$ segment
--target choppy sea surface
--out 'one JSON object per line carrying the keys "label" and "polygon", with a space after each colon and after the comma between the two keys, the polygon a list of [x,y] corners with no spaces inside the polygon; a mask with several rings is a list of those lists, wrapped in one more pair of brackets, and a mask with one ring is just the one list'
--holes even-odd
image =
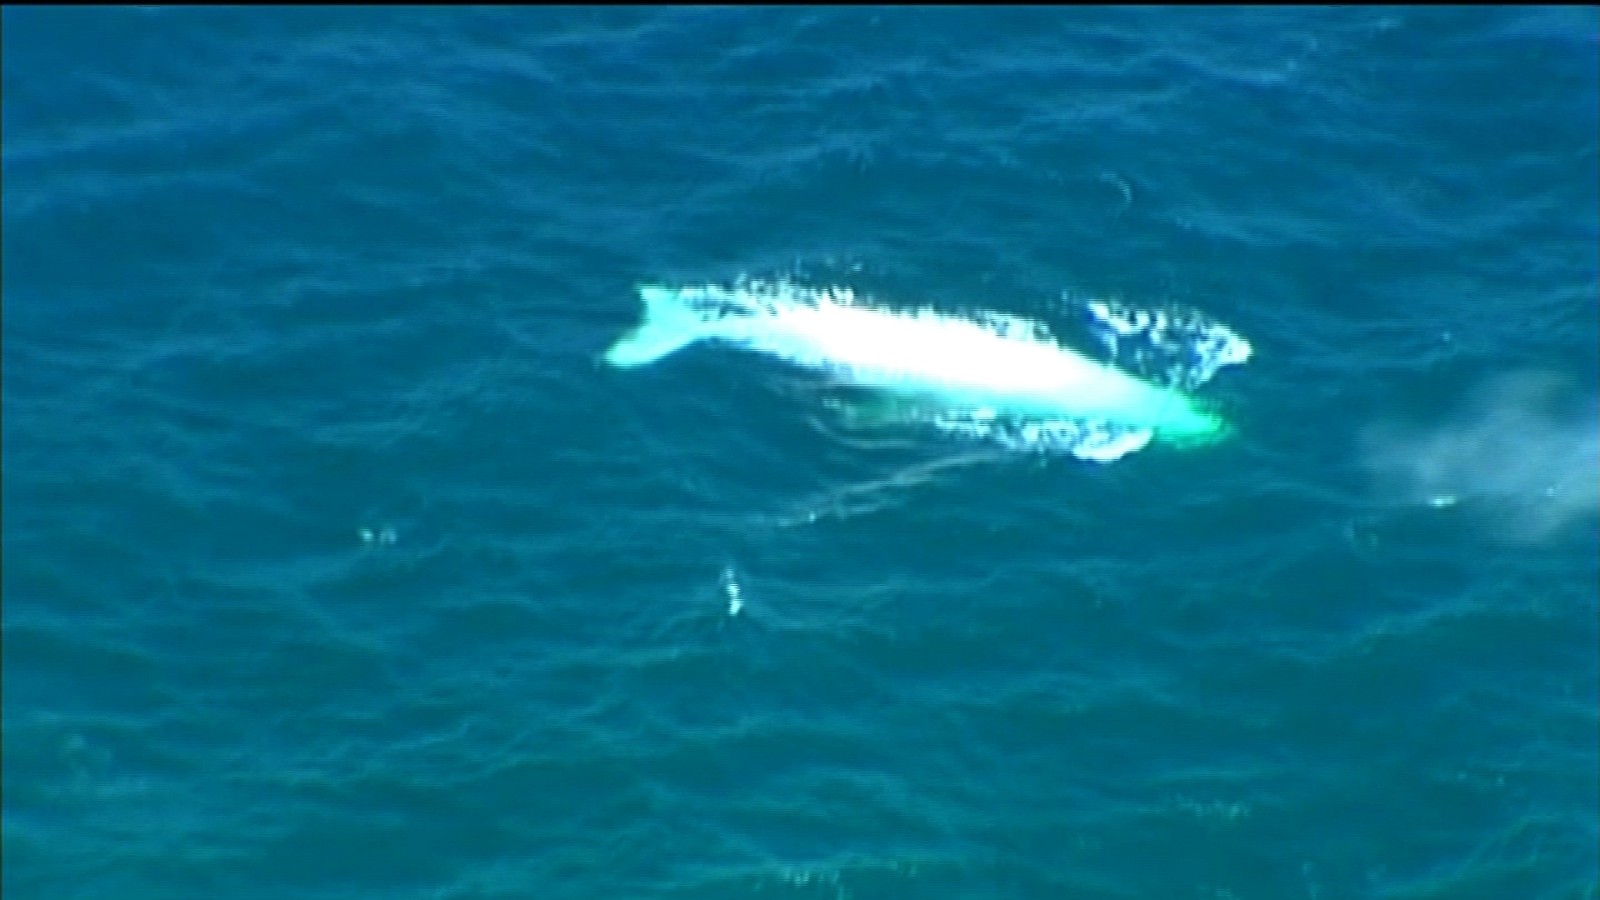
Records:
{"label": "choppy sea surface", "polygon": [[[1572,898],[1600,897],[1600,448],[1600,15],[1592,8],[7,8],[2,12],[3,318],[2,894],[20,898]],[[891,306],[1027,319],[1083,353],[1106,355],[1084,313],[1107,304],[1205,317],[1247,340],[1253,353],[1197,389],[1236,429],[1224,443],[1095,459],[907,424],[865,427],[833,413],[825,377],[735,349],[697,345],[638,369],[603,365],[603,351],[640,320],[638,284],[725,285],[755,279],[837,287]]]}

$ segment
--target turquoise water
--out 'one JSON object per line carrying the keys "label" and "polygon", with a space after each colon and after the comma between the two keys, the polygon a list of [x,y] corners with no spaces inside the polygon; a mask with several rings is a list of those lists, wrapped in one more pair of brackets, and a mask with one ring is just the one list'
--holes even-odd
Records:
{"label": "turquoise water", "polygon": [[[3,11],[3,791],[3,895],[17,898],[947,898],[1593,898],[1600,894],[1600,539],[1595,410],[1600,376],[1600,19],[1592,9],[65,9],[10,7]],[[959,315],[982,309],[1035,319],[1086,353],[1085,300],[1196,310],[1247,337],[1256,353],[1202,389],[1238,429],[1228,442],[1186,451],[1154,446],[1102,463],[916,428],[852,428],[829,415],[817,377],[752,354],[703,346],[624,372],[599,357],[640,315],[634,286],[793,276]]]}

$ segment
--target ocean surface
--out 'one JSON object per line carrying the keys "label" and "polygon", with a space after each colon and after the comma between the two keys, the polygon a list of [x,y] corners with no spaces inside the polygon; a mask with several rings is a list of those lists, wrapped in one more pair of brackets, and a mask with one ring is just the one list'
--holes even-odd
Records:
{"label": "ocean surface", "polygon": [[[6,8],[3,12],[3,631],[3,891],[6,900],[253,898],[1354,898],[1572,900],[1600,897],[1600,443],[1600,14],[1592,8]],[[882,307],[1025,318],[1084,354],[1105,356],[1083,311],[1099,301],[1206,318],[1249,342],[1251,356],[1194,390],[1236,429],[1211,447],[1150,446],[1103,461],[901,422],[868,427],[839,414],[828,378],[752,352],[701,344],[637,369],[606,366],[601,354],[641,319],[638,285],[731,285],[755,280],[845,289]]]}

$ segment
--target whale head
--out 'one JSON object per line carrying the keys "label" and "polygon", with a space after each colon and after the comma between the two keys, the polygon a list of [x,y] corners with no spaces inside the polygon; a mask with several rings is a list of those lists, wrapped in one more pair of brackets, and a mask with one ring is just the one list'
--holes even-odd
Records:
{"label": "whale head", "polygon": [[1188,399],[1168,413],[1156,427],[1157,438],[1172,446],[1181,449],[1199,448],[1219,443],[1231,437],[1237,430],[1218,412],[1208,407],[1212,404],[1202,404],[1192,399]]}

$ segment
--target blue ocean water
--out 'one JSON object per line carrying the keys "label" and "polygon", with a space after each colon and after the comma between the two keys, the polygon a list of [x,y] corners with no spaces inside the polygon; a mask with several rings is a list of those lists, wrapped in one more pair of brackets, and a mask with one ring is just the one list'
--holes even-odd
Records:
{"label": "blue ocean water", "polygon": [[[581,898],[598,897],[1593,898],[1600,895],[1600,538],[1595,414],[1600,350],[1600,18],[1592,8],[7,8],[2,12],[3,320],[2,893],[17,898]],[[1106,464],[915,429],[852,430],[827,417],[812,376],[753,355],[699,346],[637,370],[604,367],[599,354],[639,319],[637,283],[708,284],[795,276],[903,304],[1027,316],[1093,352],[1079,314],[1085,299],[1197,310],[1248,337],[1255,355],[1203,388],[1238,427],[1227,443],[1185,452],[1153,446]]]}

